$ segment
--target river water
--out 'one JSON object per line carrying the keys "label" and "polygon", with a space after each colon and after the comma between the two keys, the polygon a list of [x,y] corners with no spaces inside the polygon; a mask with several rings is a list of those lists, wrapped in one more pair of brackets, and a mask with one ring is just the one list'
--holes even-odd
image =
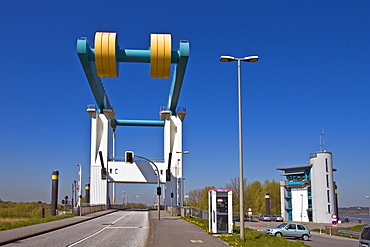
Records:
{"label": "river water", "polygon": [[348,216],[349,221],[352,223],[370,224],[370,218],[368,214],[339,214],[339,219],[343,222],[345,222],[346,217]]}

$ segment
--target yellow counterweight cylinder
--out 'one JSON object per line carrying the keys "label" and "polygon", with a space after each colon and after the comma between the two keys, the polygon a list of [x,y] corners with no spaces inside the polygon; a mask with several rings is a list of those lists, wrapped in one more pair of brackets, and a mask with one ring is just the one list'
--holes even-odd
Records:
{"label": "yellow counterweight cylinder", "polygon": [[171,54],[171,34],[151,34],[151,38],[150,59],[150,78],[164,78],[166,79],[170,77]]}
{"label": "yellow counterweight cylinder", "polygon": [[97,32],[95,35],[95,61],[97,73],[99,77],[118,77],[118,73],[117,50],[117,33],[101,32]]}

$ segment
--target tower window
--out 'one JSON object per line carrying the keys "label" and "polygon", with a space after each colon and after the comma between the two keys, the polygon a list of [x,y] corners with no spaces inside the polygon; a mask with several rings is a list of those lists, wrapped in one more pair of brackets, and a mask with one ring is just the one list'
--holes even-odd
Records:
{"label": "tower window", "polygon": [[326,175],[326,178],[327,188],[330,188],[329,177],[329,175]]}

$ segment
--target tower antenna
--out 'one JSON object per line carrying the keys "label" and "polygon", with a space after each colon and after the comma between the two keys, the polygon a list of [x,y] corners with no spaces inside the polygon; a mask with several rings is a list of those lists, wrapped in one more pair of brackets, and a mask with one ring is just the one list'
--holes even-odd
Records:
{"label": "tower antenna", "polygon": [[323,137],[324,133],[324,129],[322,129],[322,133],[320,135],[319,133],[320,145],[320,152],[323,152],[324,148],[324,141]]}

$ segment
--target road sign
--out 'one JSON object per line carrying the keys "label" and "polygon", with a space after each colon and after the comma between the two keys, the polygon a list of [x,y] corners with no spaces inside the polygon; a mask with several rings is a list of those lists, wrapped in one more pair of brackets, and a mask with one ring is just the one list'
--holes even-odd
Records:
{"label": "road sign", "polygon": [[252,208],[248,208],[248,215],[252,215]]}
{"label": "road sign", "polygon": [[330,217],[332,217],[332,226],[337,226],[337,222],[338,224],[337,220],[339,220],[336,218],[338,218],[336,214],[334,214]]}

